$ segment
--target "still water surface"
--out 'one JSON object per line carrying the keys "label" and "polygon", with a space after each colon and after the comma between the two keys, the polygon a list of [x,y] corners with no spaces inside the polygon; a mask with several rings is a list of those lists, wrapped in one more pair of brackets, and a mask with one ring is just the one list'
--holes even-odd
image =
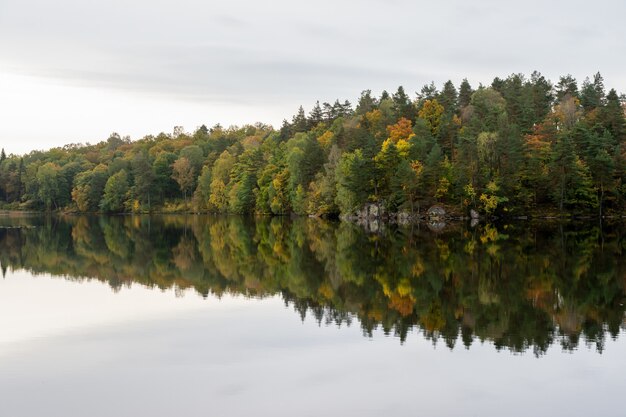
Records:
{"label": "still water surface", "polygon": [[0,282],[0,416],[137,416],[242,416],[257,415],[286,416],[377,416],[382,414],[440,416],[625,415],[621,397],[626,387],[626,347],[623,334],[626,286],[626,229],[583,224],[449,226],[435,233],[426,227],[386,228],[372,234],[355,225],[311,220],[220,218],[197,216],[125,217],[0,217],[0,263],[4,278]]}

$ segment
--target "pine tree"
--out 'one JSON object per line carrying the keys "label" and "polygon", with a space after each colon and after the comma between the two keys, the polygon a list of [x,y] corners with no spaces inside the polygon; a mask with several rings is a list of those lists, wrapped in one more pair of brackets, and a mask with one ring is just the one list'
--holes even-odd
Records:
{"label": "pine tree", "polygon": [[363,115],[373,110],[377,107],[377,103],[376,99],[371,96],[371,90],[365,90],[361,92],[361,94],[356,109],[356,115]]}
{"label": "pine tree", "polygon": [[606,105],[603,109],[601,116],[602,122],[604,126],[611,134],[618,144],[626,141],[626,120],[623,107],[618,95],[614,89],[611,89],[606,97],[607,101]]}
{"label": "pine tree", "polygon": [[474,91],[473,90],[467,79],[463,79],[463,80],[460,86],[459,93],[459,106],[461,109],[466,107],[470,104],[472,95]]}
{"label": "pine tree", "polygon": [[536,71],[532,73],[530,83],[531,92],[533,109],[534,109],[532,124],[535,125],[541,122],[550,111],[554,100],[553,87],[551,83],[542,75]]}
{"label": "pine tree", "polygon": [[292,128],[294,133],[302,132],[306,131],[308,127],[308,123],[303,106],[300,106],[296,115],[293,116],[292,121]]}
{"label": "pine tree", "polygon": [[556,93],[556,98],[558,102],[562,101],[564,97],[578,97],[579,93],[576,79],[568,74],[568,75],[560,77],[559,82],[555,87]]}
{"label": "pine tree", "polygon": [[319,101],[316,101],[316,103],[309,114],[309,119],[308,117],[309,124],[309,128],[312,128],[316,126],[321,122],[323,121],[323,114]]}
{"label": "pine tree", "polygon": [[458,108],[458,94],[456,89],[452,81],[448,80],[444,85],[443,89],[437,98],[438,102],[442,104],[444,108],[446,114],[452,115],[456,113]]}
{"label": "pine tree", "polygon": [[605,101],[605,95],[603,79],[599,72],[594,75],[593,81],[590,81],[587,77],[583,83],[580,95],[582,105],[586,112],[591,111],[604,105]]}
{"label": "pine tree", "polygon": [[415,112],[412,104],[409,97],[405,92],[403,87],[399,86],[396,92],[392,97],[393,103],[393,108],[396,118],[398,119],[403,117],[409,120],[413,120],[415,116]]}

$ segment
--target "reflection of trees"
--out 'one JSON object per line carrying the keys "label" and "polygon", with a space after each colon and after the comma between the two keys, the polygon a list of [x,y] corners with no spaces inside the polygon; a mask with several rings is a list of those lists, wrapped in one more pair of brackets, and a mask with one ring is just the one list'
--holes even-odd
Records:
{"label": "reflection of trees", "polygon": [[321,322],[343,324],[358,319],[366,335],[379,328],[404,340],[411,329],[417,328],[428,339],[444,341],[451,348],[460,342],[468,347],[475,339],[492,341],[496,347],[525,352],[528,348],[541,355],[555,340],[568,350],[577,347],[581,338],[602,350],[607,333],[616,338],[624,322],[626,263],[621,255],[626,243],[620,227],[602,231],[598,228],[550,225],[529,227],[489,225],[472,229],[457,228],[436,235],[428,230],[393,228],[371,235],[354,225],[309,219],[179,216],[147,217],[81,217],[20,219],[22,228],[0,228],[0,260],[3,270],[9,267],[66,276],[70,279],[97,279],[108,282],[114,290],[134,282],[153,287],[195,288],[201,295],[230,293],[261,297],[279,294],[303,316],[310,314]]}

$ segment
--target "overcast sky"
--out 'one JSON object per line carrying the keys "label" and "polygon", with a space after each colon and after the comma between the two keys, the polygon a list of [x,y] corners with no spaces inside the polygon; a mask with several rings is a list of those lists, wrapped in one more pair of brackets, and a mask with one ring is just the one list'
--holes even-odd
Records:
{"label": "overcast sky", "polygon": [[308,111],[316,100],[349,99],[354,103],[362,90],[371,88],[376,94],[402,86],[412,95],[432,79],[439,85],[449,78],[457,84],[466,76],[473,86],[516,72],[528,74],[537,69],[553,81],[568,72],[580,80],[601,70],[607,87],[626,93],[626,24],[626,2],[617,0],[517,1],[489,0],[409,1],[401,0],[229,1],[157,0],[0,0],[0,146],[13,154],[78,142],[98,142],[114,131],[136,139],[181,125],[191,132],[199,125],[252,123],[258,121],[279,125],[283,118],[290,118],[300,104]]}

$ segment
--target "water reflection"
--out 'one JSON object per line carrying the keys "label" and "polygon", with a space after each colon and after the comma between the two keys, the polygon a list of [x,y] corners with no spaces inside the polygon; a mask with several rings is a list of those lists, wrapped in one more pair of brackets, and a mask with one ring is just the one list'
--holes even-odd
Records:
{"label": "water reflection", "polygon": [[477,340],[493,342],[497,349],[507,348],[517,352],[531,350],[538,356],[555,343],[574,350],[583,340],[602,352],[606,337],[616,337],[623,326],[626,276],[625,237],[622,227],[602,228],[592,225],[479,225],[473,228],[457,225],[436,233],[424,227],[387,227],[370,234],[357,225],[309,219],[220,217],[196,216],[73,217],[25,217],[0,219],[0,263],[4,274],[8,268],[61,275],[73,280],[96,279],[107,282],[114,290],[133,283],[162,288],[194,289],[203,295],[243,294],[257,298],[280,294],[302,317],[310,313],[320,321],[341,324],[358,322],[367,336],[378,327],[404,341],[409,331],[417,328],[427,340],[442,341],[451,348],[460,343],[468,347]]}

